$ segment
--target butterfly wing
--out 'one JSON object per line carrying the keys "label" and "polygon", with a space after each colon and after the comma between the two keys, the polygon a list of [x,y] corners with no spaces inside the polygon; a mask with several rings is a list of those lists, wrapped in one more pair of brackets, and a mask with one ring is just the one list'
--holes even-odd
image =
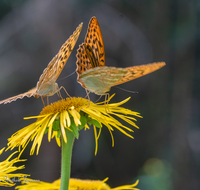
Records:
{"label": "butterfly wing", "polygon": [[128,72],[126,68],[122,68],[110,67],[103,66],[105,67],[98,67],[92,68],[86,71],[80,75],[79,81],[82,85],[83,87],[96,94],[100,95],[104,95],[110,90],[111,86],[118,81],[124,76],[125,76],[127,72]]}
{"label": "butterfly wing", "polygon": [[77,80],[82,86],[90,91],[95,93],[99,95],[102,95],[109,91],[111,87],[120,84],[124,83],[142,76],[150,73],[164,66],[166,64],[163,62],[161,62],[144,65],[124,68],[109,67],[105,67],[105,56],[104,45],[102,36],[101,31],[97,19],[94,17],[92,17],[89,23],[88,30],[85,38],[85,42],[80,45],[77,51],[76,58],[77,56],[77,63],[76,61],[77,67],[76,71],[77,73]]}
{"label": "butterfly wing", "polygon": [[94,93],[99,95],[103,95],[110,90],[111,87],[120,84],[130,81],[150,73],[159,69],[165,65],[165,63],[163,62],[157,62],[159,63],[155,63],[138,66],[123,68],[109,67],[103,66],[105,67],[100,67],[92,68],[82,73],[79,78],[79,82],[81,83],[83,87]]}
{"label": "butterfly wing", "polygon": [[112,85],[113,86],[121,84],[135,79],[148,74],[157,70],[163,67],[164,65],[165,67],[165,62],[156,62],[154,63],[153,63],[142,65],[130,67],[126,67],[127,73],[125,75]]}
{"label": "butterfly wing", "polygon": [[46,68],[41,75],[37,84],[37,94],[43,96],[48,96],[52,95],[56,92],[57,88],[57,84],[55,83],[60,74],[64,67],[75,45],[81,31],[83,23],[81,23],[74,32],[62,46],[59,51],[57,55],[52,59]]}
{"label": "butterfly wing", "polygon": [[76,61],[77,69],[76,68],[77,76],[77,80],[84,88],[85,86],[83,80],[80,80],[80,75],[88,70],[92,68],[105,66],[105,53],[103,39],[99,24],[96,18],[97,17],[92,17],[89,23],[87,32],[85,38],[85,42],[80,45],[77,51],[76,58],[77,56],[77,63]]}
{"label": "butterfly wing", "polygon": [[85,38],[85,49],[87,54],[90,61],[90,64],[92,64],[92,68],[93,67],[105,66],[105,55],[104,44],[102,35],[100,27],[96,18],[97,17],[92,17],[89,23],[87,32]]}
{"label": "butterfly wing", "polygon": [[57,88],[56,80],[60,74],[64,67],[75,45],[81,31],[83,23],[81,23],[77,28],[75,31],[69,38],[62,46],[59,51],[53,58],[48,65],[44,70],[37,83],[36,87],[32,89],[27,92],[8,98],[4,100],[0,101],[0,104],[6,104],[16,100],[24,98],[25,96],[28,97],[35,96],[33,97],[44,96],[48,96],[52,95],[56,92]]}
{"label": "butterfly wing", "polygon": [[36,87],[32,89],[27,92],[14,96],[1,101],[0,100],[0,104],[5,104],[13,102],[11,101],[16,101],[18,99],[23,99],[25,96],[30,98],[31,96],[35,96],[36,92]]}

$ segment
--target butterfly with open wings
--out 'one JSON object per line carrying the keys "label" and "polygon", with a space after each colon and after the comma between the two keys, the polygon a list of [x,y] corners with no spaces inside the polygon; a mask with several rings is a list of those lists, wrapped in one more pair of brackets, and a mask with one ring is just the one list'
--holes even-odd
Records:
{"label": "butterfly with open wings", "polygon": [[4,100],[0,101],[0,104],[6,104],[16,100],[24,98],[25,96],[29,98],[33,96],[37,98],[40,97],[52,96],[60,90],[56,81],[64,67],[75,45],[81,31],[83,23],[81,23],[74,32],[62,46],[59,51],[53,58],[48,65],[44,70],[37,83],[36,87],[24,93],[8,98]]}
{"label": "butterfly with open wings", "polygon": [[105,66],[105,55],[103,39],[99,24],[96,17],[92,17],[89,23],[87,32],[85,38],[84,42],[79,47],[76,54],[77,60],[76,62],[77,66],[76,73],[77,71],[77,81],[86,89],[98,95],[106,95],[112,86],[115,86],[129,81],[145,75],[157,70],[164,66],[166,62],[157,62],[144,65],[135,66],[123,68]]}

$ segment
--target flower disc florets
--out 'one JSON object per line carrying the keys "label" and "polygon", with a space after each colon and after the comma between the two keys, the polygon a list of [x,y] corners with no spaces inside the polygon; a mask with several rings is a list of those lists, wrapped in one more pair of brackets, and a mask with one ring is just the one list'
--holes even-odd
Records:
{"label": "flower disc florets", "polygon": [[45,107],[43,109],[40,113],[40,115],[53,114],[60,113],[64,111],[69,111],[73,106],[74,108],[77,112],[80,112],[81,108],[84,107],[88,106],[88,100],[83,98],[77,97],[79,98],[75,97],[70,98],[64,99],[63,99],[59,101],[52,103],[52,104]]}

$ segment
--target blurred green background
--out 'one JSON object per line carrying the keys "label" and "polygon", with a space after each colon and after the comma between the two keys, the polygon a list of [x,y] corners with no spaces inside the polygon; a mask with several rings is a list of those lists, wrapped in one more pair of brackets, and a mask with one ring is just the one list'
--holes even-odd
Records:
{"label": "blurred green background", "polygon": [[[76,49],[84,40],[90,18],[96,16],[100,25],[104,41],[107,66],[126,67],[160,61],[166,61],[165,67],[153,73],[119,86],[125,89],[140,92],[136,95],[113,87],[110,94],[116,93],[111,102],[117,102],[131,96],[131,100],[123,106],[140,113],[144,118],[136,122],[140,129],[134,129],[134,141],[118,131],[114,130],[115,146],[111,148],[111,137],[106,127],[103,128],[99,141],[99,146],[97,156],[93,155],[95,148],[93,130],[81,131],[80,139],[75,141],[72,162],[72,177],[84,179],[104,179],[109,176],[108,184],[112,187],[134,183],[136,179],[140,180],[138,187],[144,190],[200,190],[200,128],[199,124],[200,116],[200,74],[200,0],[185,1],[181,0],[70,0],[0,0],[0,96],[1,100],[26,91],[35,86],[43,70],[65,41],[73,32],[79,24],[83,21],[83,28],[76,45],[68,61],[59,78],[60,79],[72,73],[76,68]],[[33,120],[23,120],[23,117],[28,116],[38,115],[43,107],[42,100],[33,98],[26,98],[6,105],[0,105],[0,147],[6,146],[8,138],[16,131],[30,124]],[[53,139],[50,144],[45,135],[38,155],[29,156],[31,142],[22,157],[27,159],[26,168],[21,172],[31,174],[31,178],[48,182],[58,179],[60,175],[60,149]],[[76,81],[76,74],[58,82],[59,86],[64,86],[71,96],[78,96],[85,97],[85,91]],[[4,159],[10,154],[9,150],[1,156],[0,160]],[[99,96],[89,95],[93,101],[97,100]],[[51,102],[58,100],[56,95],[50,98]]]}

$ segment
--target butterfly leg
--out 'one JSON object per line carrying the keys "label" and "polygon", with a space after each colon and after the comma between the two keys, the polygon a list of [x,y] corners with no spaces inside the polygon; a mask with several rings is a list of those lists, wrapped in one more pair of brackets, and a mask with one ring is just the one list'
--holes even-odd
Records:
{"label": "butterfly leg", "polygon": [[47,96],[47,105],[49,105],[49,96]]}
{"label": "butterfly leg", "polygon": [[60,100],[63,99],[60,92],[60,89],[58,89],[57,92],[56,92]]}
{"label": "butterfly leg", "polygon": [[85,90],[86,92],[86,96],[84,98],[88,97],[89,101],[90,99],[89,95],[90,93],[91,92],[86,89]]}
{"label": "butterfly leg", "polygon": [[90,90],[89,92],[86,88],[85,91],[86,89],[86,92],[87,96],[86,94],[85,98],[88,97],[88,106],[86,107],[89,107],[90,103],[90,96],[89,98]]}
{"label": "butterfly leg", "polygon": [[45,108],[45,103],[42,96],[41,95],[41,99],[43,103],[43,104]]}
{"label": "butterfly leg", "polygon": [[71,97],[67,91],[62,85],[59,90],[59,94],[60,92],[60,90],[63,89],[68,96]]}
{"label": "butterfly leg", "polygon": [[95,102],[95,103],[99,101],[101,99],[102,95],[100,95],[100,96]]}
{"label": "butterfly leg", "polygon": [[106,113],[110,112],[109,111],[108,102],[110,101],[108,101],[110,97],[110,94],[109,93],[105,93],[105,103],[103,103],[107,105],[106,108]]}
{"label": "butterfly leg", "polygon": [[105,93],[105,103],[108,104],[108,101],[110,97],[110,94],[109,93]]}

